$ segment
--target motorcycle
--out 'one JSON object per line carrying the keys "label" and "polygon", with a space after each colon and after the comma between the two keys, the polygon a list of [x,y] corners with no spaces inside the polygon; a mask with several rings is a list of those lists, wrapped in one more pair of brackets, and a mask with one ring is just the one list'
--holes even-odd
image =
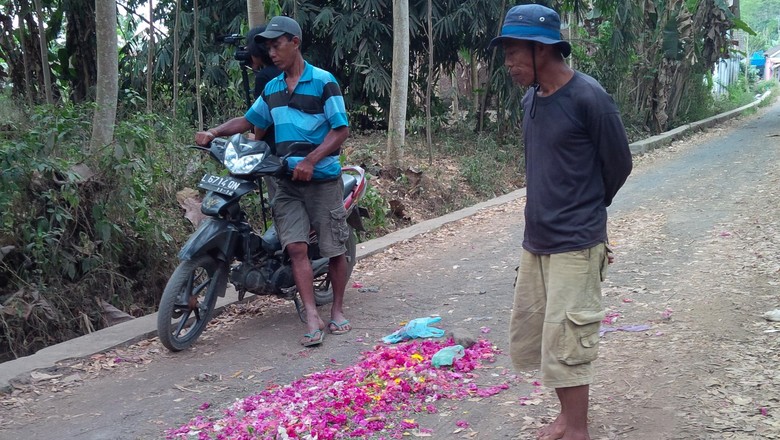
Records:
{"label": "motorcycle", "polygon": [[[202,201],[201,210],[207,217],[179,251],[180,263],[171,275],[163,292],[158,311],[157,323],[158,335],[163,345],[171,351],[181,351],[192,345],[204,330],[210,319],[218,297],[225,297],[228,282],[232,283],[238,293],[239,300],[243,300],[247,292],[259,295],[272,295],[293,301],[300,319],[305,322],[305,311],[293,278],[289,256],[283,250],[274,224],[257,233],[248,222],[246,213],[240,203],[242,196],[259,191],[263,225],[265,226],[268,209],[263,194],[264,178],[284,176],[287,171],[286,158],[274,156],[266,142],[249,140],[242,135],[234,135],[230,139],[216,138],[206,147],[192,146],[206,152],[230,172],[227,176],[205,174],[197,186],[207,191]],[[358,205],[367,188],[366,172],[359,166],[342,167],[343,198],[349,229],[346,255],[348,263],[347,276],[348,280],[356,262],[356,230],[364,230],[361,217],[367,217],[367,211]],[[309,242],[309,255],[314,275],[315,302],[318,306],[332,302],[333,294],[328,275],[328,258],[320,257],[316,234],[312,230]]]}

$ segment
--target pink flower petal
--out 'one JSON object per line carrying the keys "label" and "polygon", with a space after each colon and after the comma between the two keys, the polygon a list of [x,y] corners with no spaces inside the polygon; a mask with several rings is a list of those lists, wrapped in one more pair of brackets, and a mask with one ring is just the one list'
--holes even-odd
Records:
{"label": "pink flower petal", "polygon": [[[313,373],[288,385],[273,385],[258,394],[239,400],[225,411],[222,418],[215,419],[198,416],[179,428],[167,430],[168,439],[203,438],[276,438],[286,435],[290,438],[342,439],[350,437],[372,437],[401,438],[406,430],[415,429],[419,432],[433,432],[419,427],[411,415],[418,412],[436,413],[438,408],[432,403],[444,399],[453,400],[492,396],[510,387],[508,381],[491,385],[477,385],[475,379],[483,363],[494,361],[499,351],[488,341],[482,340],[466,350],[463,358],[457,360],[449,371],[432,368],[431,356],[453,341],[416,340],[391,346],[377,345],[372,351],[364,352],[358,363],[340,370],[327,370]],[[202,404],[201,409],[207,409],[209,404]]]}

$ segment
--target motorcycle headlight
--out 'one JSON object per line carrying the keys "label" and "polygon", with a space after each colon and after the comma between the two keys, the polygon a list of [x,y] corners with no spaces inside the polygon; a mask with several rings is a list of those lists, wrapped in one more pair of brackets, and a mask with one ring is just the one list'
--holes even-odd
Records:
{"label": "motorcycle headlight", "polygon": [[233,142],[228,142],[225,152],[223,163],[232,174],[243,175],[250,174],[255,167],[262,161],[265,156],[265,153],[258,153],[243,155],[241,155],[242,143],[237,148]]}

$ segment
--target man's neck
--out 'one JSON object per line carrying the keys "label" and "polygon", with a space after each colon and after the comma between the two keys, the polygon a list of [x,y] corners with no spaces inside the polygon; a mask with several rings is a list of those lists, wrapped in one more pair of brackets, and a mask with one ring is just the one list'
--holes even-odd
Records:
{"label": "man's neck", "polygon": [[284,71],[286,79],[291,80],[297,81],[301,77],[303,72],[305,68],[305,62],[302,56],[298,56],[294,62]]}
{"label": "man's neck", "polygon": [[540,88],[538,92],[539,96],[547,96],[551,95],[568,83],[574,77],[574,70],[569,67],[564,61],[550,66],[551,68],[539,76],[543,79],[539,81]]}

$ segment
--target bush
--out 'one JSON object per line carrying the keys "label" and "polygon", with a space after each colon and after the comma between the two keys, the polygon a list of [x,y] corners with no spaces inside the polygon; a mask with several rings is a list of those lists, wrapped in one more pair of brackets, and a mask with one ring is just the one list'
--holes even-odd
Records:
{"label": "bush", "polygon": [[464,148],[460,156],[461,175],[470,188],[481,198],[492,197],[503,194],[515,189],[520,183],[520,169],[524,160],[520,139],[513,139],[502,145],[498,145],[494,138],[486,136],[478,136],[467,145],[471,148]]}
{"label": "bush", "polygon": [[753,102],[755,98],[755,92],[751,89],[746,88],[744,77],[740,77],[736,83],[731,84],[726,87],[727,92],[724,97],[715,101],[714,105],[715,113],[720,113],[734,109]]}
{"label": "bush", "polygon": [[48,345],[104,327],[99,299],[138,316],[155,309],[166,280],[176,262],[177,244],[190,233],[191,227],[183,221],[174,196],[178,188],[197,179],[191,171],[203,165],[177,146],[180,131],[173,122],[156,117],[139,116],[119,123],[116,130],[117,147],[87,154],[93,107],[66,105],[60,108],[38,107],[29,112],[29,122],[16,122],[0,147],[0,160],[2,164],[0,202],[0,326],[3,336],[0,342],[0,361],[29,354]]}

